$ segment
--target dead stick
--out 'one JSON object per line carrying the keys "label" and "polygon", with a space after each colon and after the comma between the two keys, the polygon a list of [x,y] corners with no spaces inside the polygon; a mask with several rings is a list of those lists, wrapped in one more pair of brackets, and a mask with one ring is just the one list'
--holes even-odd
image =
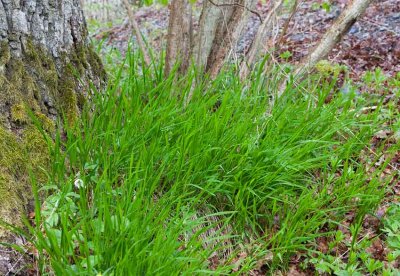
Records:
{"label": "dead stick", "polygon": [[290,15],[288,19],[286,20],[279,39],[278,40],[277,46],[279,47],[282,43],[285,35],[286,35],[289,25],[297,11],[299,5],[298,0],[295,0],[295,1],[291,9]]}
{"label": "dead stick", "polygon": [[146,66],[150,66],[151,62],[151,60],[145,44],[141,34],[139,26],[135,18],[128,0],[123,0],[123,3],[127,11],[130,24],[134,31],[139,47],[143,54],[144,60]]}
{"label": "dead stick", "polygon": [[[312,71],[317,63],[328,55],[334,47],[342,38],[361,15],[362,15],[373,0],[353,0],[340,16],[324,35],[314,50],[307,56],[301,61],[294,71],[294,76],[297,80],[301,79]],[[284,81],[279,88],[277,98],[278,98],[283,94],[286,89],[286,81]]]}
{"label": "dead stick", "polygon": [[342,38],[356,21],[358,17],[362,15],[373,0],[354,0],[344,11],[343,13],[325,34],[321,40],[316,48],[307,56],[300,62],[300,64],[295,71],[295,74],[301,76],[313,69],[314,67],[319,61],[327,56],[333,48]]}

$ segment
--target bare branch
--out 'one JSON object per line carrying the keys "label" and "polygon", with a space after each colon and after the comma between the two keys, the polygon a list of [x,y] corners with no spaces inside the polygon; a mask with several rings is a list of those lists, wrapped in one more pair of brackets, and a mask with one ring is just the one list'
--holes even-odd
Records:
{"label": "bare branch", "polygon": [[123,3],[127,11],[129,22],[134,31],[136,37],[138,42],[139,47],[143,54],[144,60],[147,67],[151,64],[151,60],[145,44],[141,34],[139,26],[135,18],[128,0],[123,0]]}
{"label": "bare branch", "polygon": [[[303,59],[297,67],[294,72],[295,80],[301,79],[305,75],[312,71],[317,63],[328,55],[333,48],[342,38],[361,15],[362,15],[373,0],[353,0],[336,21],[325,34],[315,49],[307,56]],[[283,94],[287,86],[286,82],[282,82],[277,95],[278,98]]]}
{"label": "bare branch", "polygon": [[282,30],[280,37],[278,41],[278,46],[281,45],[285,35],[287,34],[287,32],[289,25],[297,11],[299,4],[299,0],[295,0],[295,1],[291,9],[289,18],[286,21]]}
{"label": "bare branch", "polygon": [[300,64],[295,71],[296,75],[300,76],[305,74],[312,70],[317,63],[328,55],[333,48],[342,38],[356,21],[359,16],[363,14],[369,5],[373,0],[354,0],[344,11],[342,14],[337,20],[325,34],[315,49],[307,56],[300,62]]}

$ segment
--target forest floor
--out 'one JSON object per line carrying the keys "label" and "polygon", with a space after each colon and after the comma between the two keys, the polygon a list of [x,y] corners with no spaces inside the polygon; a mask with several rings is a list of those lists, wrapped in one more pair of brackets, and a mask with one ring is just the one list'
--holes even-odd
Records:
{"label": "forest floor", "polygon": [[[383,1],[375,1],[367,10],[364,16],[352,27],[344,38],[334,49],[328,58],[331,62],[347,66],[350,79],[360,84],[360,90],[386,98],[385,103],[390,103],[399,87],[397,82],[394,89],[391,82],[400,73],[400,0],[387,0]],[[302,1],[289,27],[287,34],[283,36],[281,49],[277,56],[278,60],[281,53],[288,51],[291,55],[285,60],[295,64],[313,48],[325,32],[338,16],[348,1],[344,0],[334,0],[328,11],[321,8],[317,8],[309,1]],[[363,249],[375,259],[387,264],[390,253],[386,239],[381,239],[382,227],[382,219],[386,214],[389,206],[399,202],[400,190],[399,178],[395,177],[392,182],[385,201],[378,207],[375,213],[367,215],[359,232],[360,242],[364,239],[370,241]],[[159,51],[164,47],[168,21],[168,8],[161,6],[156,6],[138,8],[135,14],[144,35],[155,52]],[[122,14],[119,19],[115,18],[112,23],[97,22],[95,18],[90,19],[89,23],[95,27],[91,35],[97,42],[102,41],[102,49],[117,48],[123,55],[127,51],[129,42],[133,41],[132,32],[127,21]],[[378,151],[387,149],[391,145],[398,143],[400,134],[392,130],[390,119],[381,131],[377,133],[371,142],[371,152],[364,152],[360,159],[375,159],[377,154],[382,156],[375,164],[370,164],[372,173],[375,166],[381,166],[387,158],[391,159],[382,177],[398,174],[400,166],[400,153],[393,155]],[[340,256],[344,259],[351,259],[348,246],[339,246],[340,242],[332,249],[332,240],[322,237],[317,239],[316,250],[323,254],[335,253],[330,255]],[[253,16],[250,20],[243,38],[236,47],[238,55],[243,54],[248,47],[260,23],[257,17]],[[292,258],[288,275],[306,275],[304,264],[306,257],[300,253]],[[355,213],[349,212],[339,228],[348,244],[352,242],[352,234],[350,226],[355,218]],[[258,3],[256,12],[265,15],[270,7],[266,4]],[[400,269],[400,261],[398,257],[391,261],[394,268]],[[253,275],[265,275],[261,264],[258,270],[252,271]],[[398,100],[393,107],[386,109],[400,112]],[[199,17],[200,3],[196,3],[195,17]],[[318,259],[321,265],[328,262],[327,259]]]}
{"label": "forest floor", "polygon": [[[366,71],[372,71],[379,66],[387,76],[393,76],[400,71],[400,0],[385,0],[374,2],[344,38],[334,49],[328,58],[332,62],[348,66],[351,78],[360,79]],[[301,1],[297,11],[289,26],[287,34],[283,38],[281,52],[290,51],[291,55],[288,61],[296,63],[313,48],[325,32],[338,16],[349,0],[333,0],[331,4],[329,11],[316,7],[312,4],[319,1]],[[168,23],[168,7],[157,5],[155,6],[138,8],[135,14],[144,35],[154,50],[159,51],[164,45]],[[132,31],[123,14],[118,14],[112,19],[111,24],[105,20],[101,28],[96,27],[96,31],[92,32],[92,37],[99,41],[104,39],[105,45],[119,49],[121,52],[125,52],[132,37]],[[243,37],[236,47],[238,55],[245,52],[256,32],[260,22],[257,16],[252,15]],[[270,6],[261,2],[257,6],[256,11],[263,16],[269,11]],[[194,23],[199,15],[201,3],[195,3]],[[195,22],[195,32],[197,26]],[[96,21],[93,17],[92,22]]]}

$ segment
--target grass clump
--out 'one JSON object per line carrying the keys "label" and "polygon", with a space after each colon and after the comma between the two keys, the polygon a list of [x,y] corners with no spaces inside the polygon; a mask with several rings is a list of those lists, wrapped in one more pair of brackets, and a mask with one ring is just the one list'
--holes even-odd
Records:
{"label": "grass clump", "polygon": [[[177,81],[174,75],[163,80],[162,70],[139,69],[136,63],[140,58],[133,54],[128,56],[126,64],[112,77],[107,91],[94,99],[95,112],[83,112],[81,120],[66,129],[66,140],[59,135],[52,147],[53,167],[49,174],[49,184],[38,192],[46,196],[41,205],[37,194],[35,226],[31,227],[32,241],[38,251],[41,273],[64,275],[168,275],[213,273],[217,274],[242,273],[257,269],[265,272],[286,268],[292,255],[299,251],[307,251],[316,238],[334,233],[346,214],[355,212],[354,224],[359,224],[364,216],[376,207],[383,195],[382,183],[379,178],[380,170],[368,175],[357,156],[367,146],[375,129],[376,113],[362,114],[355,95],[338,95],[325,104],[325,100],[331,93],[331,85],[316,86],[317,93],[312,97],[289,85],[285,96],[276,101],[269,115],[265,113],[270,101],[268,94],[272,88],[271,81],[256,72],[252,83],[246,89],[234,72],[224,72],[214,81],[205,85],[199,84],[191,91],[193,76],[189,75]],[[193,99],[186,107],[184,96],[193,91]]]}

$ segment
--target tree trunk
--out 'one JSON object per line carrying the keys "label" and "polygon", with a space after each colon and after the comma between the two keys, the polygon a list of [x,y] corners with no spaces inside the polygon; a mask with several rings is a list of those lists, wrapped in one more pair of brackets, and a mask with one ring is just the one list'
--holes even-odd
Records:
{"label": "tree trunk", "polygon": [[240,68],[240,76],[242,80],[248,77],[249,73],[255,62],[257,62],[262,54],[265,54],[268,40],[271,38],[271,33],[273,33],[274,26],[274,18],[280,11],[283,4],[283,0],[277,0],[271,10],[261,25],[258,29],[255,37],[251,44],[251,45]]}
{"label": "tree trunk", "polygon": [[217,75],[222,67],[228,55],[234,50],[247,22],[251,10],[255,7],[256,0],[204,0],[203,7],[199,22],[199,30],[195,41],[194,50],[194,59],[198,67],[209,73],[213,78]]}
{"label": "tree trunk", "polygon": [[[199,22],[199,29],[195,40],[194,51],[194,59],[198,67],[204,70],[207,68],[207,61],[213,47],[214,42],[217,33],[218,27],[227,22],[232,13],[233,6],[223,6],[225,7],[216,6],[222,4],[222,0],[215,0],[215,2],[211,2],[208,0],[203,0],[203,6],[202,11]],[[223,3],[228,4],[232,4],[234,0],[227,0]]]}
{"label": "tree trunk", "polygon": [[240,0],[233,2],[234,6],[231,7],[232,11],[230,13],[229,19],[218,26],[215,39],[207,62],[208,66],[207,70],[210,74],[212,78],[215,78],[223,66],[227,58],[232,51],[235,51],[237,43],[242,35],[250,14],[249,10],[251,10],[255,7],[256,1],[254,0]]}
{"label": "tree trunk", "polygon": [[169,10],[170,10],[169,22],[167,40],[167,47],[165,63],[165,75],[168,75],[176,63],[180,63],[178,73],[184,74],[188,70],[190,63],[192,40],[192,7],[188,0],[172,0]]}
{"label": "tree trunk", "polygon": [[[46,143],[34,125],[30,114],[34,114],[45,131],[52,133],[55,129],[54,120],[63,113],[70,123],[79,116],[81,107],[90,97],[89,83],[99,88],[103,85],[106,76],[100,60],[89,45],[85,23],[79,0],[40,0],[20,1],[0,0],[0,7],[0,199],[0,220],[22,227],[21,218],[27,216],[32,196],[29,177],[31,171],[39,184],[46,181],[46,177],[40,168],[49,166],[49,155]],[[17,262],[15,253],[0,248],[0,275],[9,274],[18,270],[24,262]],[[0,226],[0,242],[5,240],[15,242],[7,231]]]}

